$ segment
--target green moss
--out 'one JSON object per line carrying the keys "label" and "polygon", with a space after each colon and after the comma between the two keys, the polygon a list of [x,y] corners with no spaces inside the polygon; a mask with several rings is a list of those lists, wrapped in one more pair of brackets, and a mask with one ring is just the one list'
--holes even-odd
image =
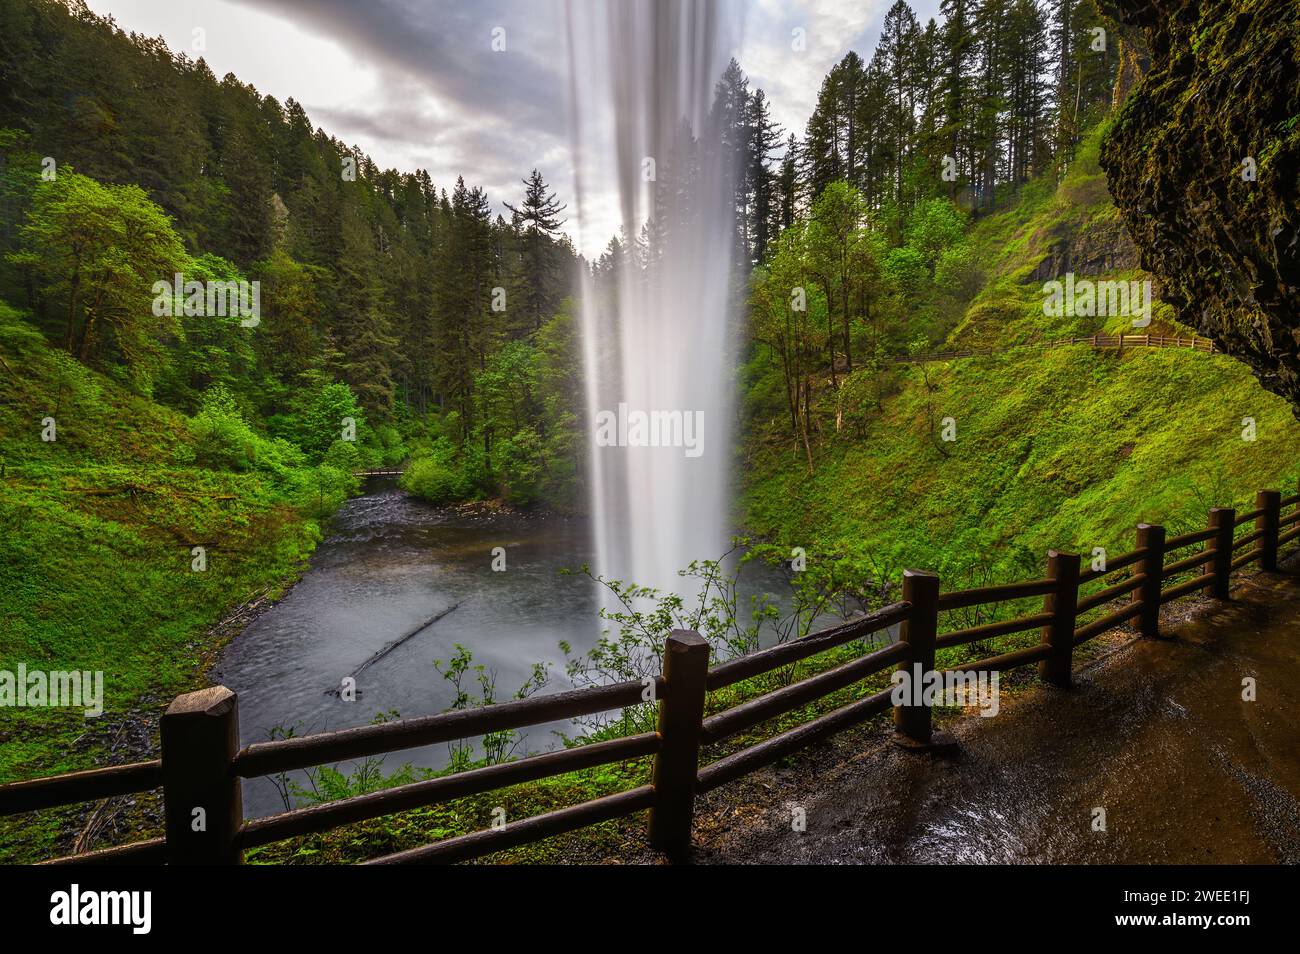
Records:
{"label": "green moss", "polygon": [[[304,469],[280,462],[270,469],[239,474],[188,466],[186,418],[127,391],[45,345],[12,310],[0,304],[0,355],[8,369],[0,378],[0,454],[4,467],[0,483],[0,669],[82,670],[104,672],[104,714],[89,720],[80,709],[6,708],[0,716],[0,782],[84,769],[148,754],[139,752],[139,732],[148,738],[153,720],[172,696],[204,684],[204,670],[219,642],[208,631],[228,610],[258,595],[273,597],[296,576],[320,536],[319,526],[300,506],[308,485]],[[54,838],[76,809],[0,820],[0,858],[19,860],[49,856]],[[207,570],[193,572],[191,546],[206,546]],[[54,417],[56,441],[41,440],[45,417]],[[123,747],[124,736],[138,745]]]}
{"label": "green moss", "polygon": [[[1014,345],[1099,333],[1135,332],[1128,317],[1049,317],[1044,315],[1042,286],[1030,277],[1051,237],[1091,236],[1116,217],[1111,203],[1080,199],[1102,180],[1096,166],[1097,133],[1082,143],[1078,160],[1054,193],[1037,186],[1009,211],[988,217],[972,228],[972,243],[990,278],[953,332],[946,347],[1006,349],[993,356],[909,368],[880,411],[864,411],[865,428],[835,436],[831,424],[814,450],[815,473],[810,477],[800,448],[754,440],[749,444],[741,516],[747,529],[784,545],[853,554],[894,570],[910,565],[950,572],[952,586],[976,570],[1006,579],[1024,578],[1050,547],[1089,553],[1096,546],[1118,553],[1131,548],[1137,521],[1163,522],[1174,532],[1204,525],[1210,505],[1248,505],[1259,487],[1294,488],[1300,463],[1300,430],[1286,401],[1262,389],[1246,367],[1226,356],[1179,350],[1136,349],[1123,353],[1094,351],[1085,345],[1046,350]],[[1147,334],[1188,334],[1167,303],[1156,301]],[[938,441],[939,421],[955,418],[957,441]],[[1141,270],[1128,269],[1088,278],[1143,279]],[[1254,418],[1257,440],[1242,440],[1243,418]]]}

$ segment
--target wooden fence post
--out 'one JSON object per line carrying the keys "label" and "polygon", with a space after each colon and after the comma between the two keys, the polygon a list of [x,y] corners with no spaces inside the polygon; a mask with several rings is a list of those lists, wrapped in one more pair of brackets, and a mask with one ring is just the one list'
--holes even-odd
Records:
{"label": "wooden fence post", "polygon": [[1232,552],[1235,524],[1235,508],[1214,507],[1209,512],[1209,528],[1217,531],[1215,536],[1205,546],[1215,549],[1215,558],[1203,566],[1203,575],[1213,575],[1214,581],[1210,590],[1211,596],[1216,599],[1227,600],[1230,595]]}
{"label": "wooden fence post", "polygon": [[908,645],[910,652],[907,660],[899,666],[907,672],[908,697],[905,704],[894,706],[896,738],[907,747],[929,747],[932,742],[932,708],[917,701],[923,685],[917,682],[934,670],[938,616],[939,576],[929,571],[907,569],[903,575],[902,600],[911,603],[909,614],[900,627],[900,640]]}
{"label": "wooden fence post", "polygon": [[242,863],[242,854],[237,844],[237,836],[243,819],[240,781],[231,764],[239,748],[237,694],[222,685],[178,696],[162,716],[160,729],[167,863],[221,865]]}
{"label": "wooden fence post", "polygon": [[1139,630],[1143,636],[1159,637],[1159,619],[1165,536],[1165,527],[1157,525],[1139,524],[1137,528],[1137,549],[1148,549],[1148,553],[1137,565],[1147,579],[1132,593],[1131,602],[1142,604],[1141,613],[1133,619],[1134,628]]}
{"label": "wooden fence post", "polygon": [[1041,679],[1063,688],[1071,685],[1072,653],[1077,610],[1080,569],[1080,555],[1048,551],[1047,577],[1057,582],[1057,590],[1044,595],[1044,612],[1053,613],[1052,622],[1042,628],[1041,641],[1051,647],[1051,654],[1039,662],[1038,673]]}
{"label": "wooden fence post", "polygon": [[1263,531],[1258,543],[1261,550],[1259,568],[1264,571],[1277,571],[1278,544],[1281,510],[1281,493],[1277,490],[1259,490],[1256,496],[1256,509],[1264,511],[1256,518],[1255,527],[1257,531]]}
{"label": "wooden fence post", "polygon": [[688,630],[675,630],[666,638],[663,661],[666,698],[659,700],[658,731],[661,738],[661,748],[654,761],[652,780],[655,796],[650,819],[650,839],[654,847],[666,853],[674,860],[686,858],[690,848],[694,800],[710,652],[709,645],[699,634]]}

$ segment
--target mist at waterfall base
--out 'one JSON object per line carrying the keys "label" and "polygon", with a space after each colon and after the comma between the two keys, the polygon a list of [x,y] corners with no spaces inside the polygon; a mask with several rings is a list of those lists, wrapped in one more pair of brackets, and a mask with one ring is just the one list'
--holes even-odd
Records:
{"label": "mist at waterfall base", "polygon": [[590,480],[595,574],[691,597],[689,582],[677,574],[694,561],[718,559],[729,546],[735,342],[732,295],[734,151],[721,141],[712,108],[714,87],[741,38],[741,4],[684,0],[632,0],[618,3],[572,0],[567,5],[571,122],[579,235],[598,216],[595,204],[616,193],[623,254],[612,259],[600,281],[584,271],[581,307],[588,421],[612,425],[591,440]]}

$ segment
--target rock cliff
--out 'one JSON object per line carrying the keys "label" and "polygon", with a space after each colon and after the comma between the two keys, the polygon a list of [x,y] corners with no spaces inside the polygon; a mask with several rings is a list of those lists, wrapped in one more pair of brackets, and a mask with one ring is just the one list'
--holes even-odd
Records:
{"label": "rock cliff", "polygon": [[1179,309],[1181,319],[1251,366],[1263,386],[1289,400],[1300,417],[1300,4],[1293,0],[1113,0],[1109,4],[1127,25],[1144,30],[1150,64],[1124,103],[1102,148],[1101,160],[1113,196],[1138,247],[1142,266],[1162,279],[1164,299]]}

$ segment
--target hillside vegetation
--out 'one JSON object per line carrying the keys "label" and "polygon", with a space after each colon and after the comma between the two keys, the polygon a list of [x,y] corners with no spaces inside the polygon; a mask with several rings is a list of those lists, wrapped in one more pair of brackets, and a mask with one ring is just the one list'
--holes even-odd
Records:
{"label": "hillside vegetation", "polygon": [[[151,757],[159,714],[175,694],[203,685],[210,660],[248,614],[290,585],[364,467],[403,467],[402,487],[437,504],[496,497],[518,508],[582,509],[588,441],[579,306],[610,307],[630,280],[651,282],[665,246],[699,223],[671,203],[585,261],[563,233],[567,205],[534,168],[502,215],[482,188],[380,167],[318,126],[295,99],[278,100],[94,13],[80,0],[0,0],[0,559],[0,670],[103,671],[105,711],[6,705],[0,728],[0,782]],[[803,137],[780,130],[736,60],[720,76],[697,158],[660,168],[660,193],[687,195],[718,155],[735,167],[735,273],[715,278],[746,289],[739,525],[781,557],[807,550],[789,637],[834,601],[849,611],[890,597],[904,566],[937,569],[948,588],[1041,575],[1045,549],[1128,551],[1137,521],[1197,529],[1212,505],[1249,506],[1257,487],[1295,487],[1300,430],[1290,408],[1229,357],[1184,351],[1040,348],[1042,341],[1100,333],[1191,334],[1162,303],[1139,330],[1129,314],[1048,316],[1043,282],[1057,278],[1145,280],[1098,165],[1118,59],[1090,42],[1100,16],[1091,0],[1060,0],[1052,17],[1035,2],[946,4],[943,25],[891,5],[870,61],[850,52],[826,75]],[[646,760],[633,760],[252,851],[250,861],[345,861],[479,829],[492,806],[519,817],[647,781]],[[655,614],[606,620],[616,633],[569,669],[593,684],[653,674],[669,626],[702,630],[720,657],[754,648],[759,624],[739,635],[736,604],[711,605],[685,627],[666,596]],[[157,832],[156,796],[0,820],[0,860],[29,860]],[[154,286],[178,274],[199,283],[258,287],[258,315],[186,307]],[[852,658],[866,647],[853,644],[710,695],[712,713]],[[714,756],[884,687],[881,673],[729,740]],[[417,778],[412,769],[381,778],[343,767],[322,790],[331,798]],[[995,349],[995,355],[941,363],[900,364],[898,358],[947,348]],[[625,851],[628,829],[620,821],[571,838]],[[601,737],[653,728],[653,708],[643,706]],[[517,850],[513,860],[555,860],[565,842]],[[945,666],[985,653],[975,644],[944,651]],[[994,642],[995,651],[1039,638],[1030,632]],[[775,629],[775,607],[754,614]]]}
{"label": "hillside vegetation", "polygon": [[[811,475],[803,449],[756,421],[747,446],[742,521],[749,530],[785,546],[864,560],[893,577],[904,565],[936,569],[952,587],[972,578],[1023,578],[1040,568],[1047,547],[1090,553],[1095,546],[1116,553],[1132,548],[1133,526],[1140,521],[1164,523],[1172,532],[1203,526],[1210,505],[1247,505],[1259,487],[1295,488],[1300,431],[1286,402],[1262,389],[1246,367],[1225,356],[1175,350],[1094,351],[1086,345],[1036,350],[1033,342],[1098,333],[1191,334],[1162,302],[1154,302],[1150,327],[1132,328],[1129,316],[1046,318],[1040,265],[1065,242],[1075,255],[1122,265],[1134,259],[1097,164],[1098,128],[1090,137],[1058,187],[1031,181],[1008,209],[978,220],[968,240],[983,283],[942,342],[926,350],[1002,347],[998,355],[879,371],[884,393],[878,408],[866,399],[846,407],[840,432],[825,418],[814,447]],[[1141,279],[1143,272],[1111,269],[1085,273],[1087,278]],[[956,441],[942,441],[942,419],[955,422]],[[1244,418],[1253,418],[1255,440],[1243,440]],[[840,383],[847,393],[861,393],[851,378]]]}
{"label": "hillside vegetation", "polygon": [[[171,696],[204,684],[203,671],[222,641],[204,635],[229,610],[252,600],[272,598],[293,578],[320,536],[320,523],[356,486],[351,474],[329,464],[311,465],[296,447],[255,434],[233,410],[211,403],[191,418],[153,402],[51,348],[21,314],[0,302],[0,561],[0,590],[4,596],[0,627],[0,670],[103,671],[103,715],[88,719],[80,708],[9,707],[0,726],[0,782],[148,757],[153,721]],[[0,827],[0,858],[11,850],[36,851],[58,822],[58,812],[41,813],[39,828]],[[195,546],[202,547],[205,566],[197,570]]]}

